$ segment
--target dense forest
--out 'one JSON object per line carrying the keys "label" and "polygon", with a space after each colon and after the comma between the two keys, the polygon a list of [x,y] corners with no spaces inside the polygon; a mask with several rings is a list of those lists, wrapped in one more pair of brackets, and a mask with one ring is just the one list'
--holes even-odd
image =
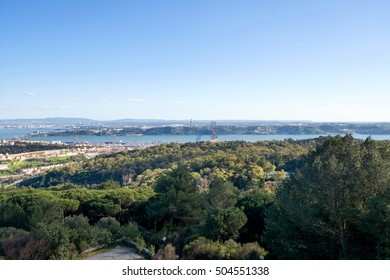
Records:
{"label": "dense forest", "polygon": [[264,177],[264,172],[285,171],[293,171],[299,156],[307,152],[308,148],[313,146],[315,142],[311,140],[298,141],[288,140],[286,141],[268,141],[253,143],[241,141],[213,143],[209,142],[204,142],[180,144],[174,143],[109,155],[97,157],[89,161],[72,165],[65,168],[55,170],[46,174],[22,182],[20,186],[49,187],[64,184],[74,184],[90,188],[105,188],[121,186],[152,186],[159,176],[180,167],[185,167],[198,176],[200,181],[208,181],[218,178],[232,182],[237,187],[241,189],[256,185]]}
{"label": "dense forest", "polygon": [[270,259],[390,259],[390,183],[390,143],[385,141],[357,140],[348,135],[300,141],[266,141],[251,143],[241,141],[227,142],[206,142],[160,145],[148,148],[102,156],[80,163],[76,163],[21,182],[19,188],[0,191],[0,255],[7,259],[67,259],[76,258],[87,249],[125,241],[133,241],[138,250],[147,249],[153,259],[258,259],[260,255]]}

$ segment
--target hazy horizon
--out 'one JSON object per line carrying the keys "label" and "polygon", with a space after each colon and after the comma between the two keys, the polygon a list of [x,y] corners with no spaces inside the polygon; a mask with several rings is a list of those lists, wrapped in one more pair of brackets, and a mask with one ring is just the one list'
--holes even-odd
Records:
{"label": "hazy horizon", "polygon": [[271,122],[280,123],[314,123],[347,123],[354,124],[365,123],[369,124],[380,123],[390,123],[390,121],[324,121],[302,120],[287,120],[267,119],[173,119],[151,118],[131,118],[109,119],[97,119],[85,117],[43,117],[41,118],[16,118],[0,119],[0,121],[12,121],[19,120],[17,121],[30,120],[38,120],[42,121],[47,120],[62,120],[60,119],[68,120],[80,120],[80,119],[99,122],[124,121],[158,121],[167,122],[171,121],[186,122],[207,122],[211,121],[230,122],[256,122],[273,123]]}
{"label": "hazy horizon", "polygon": [[53,116],[89,118],[99,120],[133,119],[198,120],[249,120],[333,122],[390,122],[390,112],[387,107],[390,102],[390,18],[388,14],[390,2],[385,0],[305,1],[210,1],[150,1],[146,2],[89,0],[79,1],[9,1],[2,2],[0,13],[0,119],[41,118]]}

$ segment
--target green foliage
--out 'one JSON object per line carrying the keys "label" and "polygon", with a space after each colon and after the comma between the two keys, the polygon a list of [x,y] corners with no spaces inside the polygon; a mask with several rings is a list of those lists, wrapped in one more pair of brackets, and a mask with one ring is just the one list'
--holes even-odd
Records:
{"label": "green foliage", "polygon": [[146,243],[143,237],[142,236],[138,236],[135,240],[137,252],[138,251],[140,254],[145,247],[146,249]]}
{"label": "green foliage", "polygon": [[[106,217],[116,212],[109,212],[111,206],[120,209],[119,214],[124,213],[129,214],[134,206],[144,202],[154,193],[150,188],[101,190],[77,189],[68,190],[45,189],[22,189],[0,192],[0,234],[2,227],[11,226],[27,229],[32,233],[22,231],[23,234],[14,235],[0,240],[1,254],[11,259],[69,259],[85,250],[95,246],[109,244],[122,236],[120,224],[114,217]],[[135,238],[141,246],[145,245],[139,230]],[[80,214],[84,211],[91,216],[72,215],[76,213]],[[96,205],[102,205],[98,212]],[[96,226],[91,224],[98,220]]]}
{"label": "green foliage", "polygon": [[104,217],[98,221],[96,225],[97,227],[108,230],[111,234],[115,240],[121,237],[121,227],[119,222],[113,217]]}
{"label": "green foliage", "polygon": [[5,203],[0,205],[0,227],[8,227],[25,228],[26,226],[26,215],[24,210],[19,204],[15,204],[11,202],[7,203]]}
{"label": "green foliage", "polygon": [[[21,185],[31,185],[48,189],[19,189],[0,193],[0,213],[5,213],[0,220],[4,226],[15,226],[28,229],[34,233],[30,238],[35,242],[45,242],[46,254],[41,254],[41,258],[61,258],[73,255],[91,247],[123,238],[137,243],[138,249],[145,247],[144,237],[159,250],[173,251],[166,244],[171,243],[178,255],[182,255],[185,243],[193,241],[203,234],[211,238],[225,240],[232,238],[239,239],[240,230],[247,230],[245,209],[237,201],[243,191],[249,189],[255,190],[262,186],[265,180],[272,182],[263,171],[263,166],[271,165],[277,168],[293,166],[298,156],[306,153],[311,144],[286,141],[270,141],[254,143],[237,142],[171,144],[98,157],[84,162],[56,169],[22,182]],[[40,223],[50,226],[63,222],[66,243],[62,244],[45,240],[36,232],[44,232]],[[53,229],[49,235],[59,233]],[[28,240],[22,244],[33,243]],[[139,225],[146,230],[141,231]]]}
{"label": "green foliage", "polygon": [[226,182],[219,179],[212,182],[211,183],[207,193],[206,194],[206,203],[207,201],[206,208],[210,211],[216,211],[220,209],[224,209],[234,207],[237,202],[237,197],[239,192],[237,188],[233,186],[232,182]]}
{"label": "green foliage", "polygon": [[175,247],[170,243],[167,244],[167,245],[160,249],[157,253],[154,258],[156,260],[173,260],[177,259]]}
{"label": "green foliage", "polygon": [[27,215],[28,225],[30,229],[34,228],[36,226],[40,223],[49,223],[57,221],[62,221],[63,217],[62,209],[60,204],[56,201],[52,200],[40,199],[33,205],[27,208]]}
{"label": "green foliage", "polygon": [[249,243],[243,244],[235,251],[231,254],[231,259],[240,260],[258,260],[261,256],[264,257],[267,255],[267,251],[264,248],[260,247],[258,243],[254,242],[253,243]]}
{"label": "green foliage", "polygon": [[370,140],[360,141],[350,137],[322,137],[314,141],[265,141],[256,143],[236,142],[171,144],[98,157],[81,164],[54,170],[21,183],[45,188],[22,188],[0,192],[0,226],[18,228],[12,237],[4,229],[4,239],[0,241],[2,255],[7,258],[16,259],[35,258],[39,259],[58,258],[71,258],[85,249],[121,240],[132,243],[139,250],[154,245],[157,252],[156,258],[167,259],[176,258],[203,259],[255,259],[266,253],[259,244],[271,251],[267,258],[294,259],[390,259],[390,143]]}
{"label": "green foliage", "polygon": [[71,230],[62,223],[58,222],[52,222],[54,223],[47,224],[41,223],[37,225],[33,232],[33,236],[39,240],[43,240],[47,249],[47,253],[45,257],[52,259],[71,259],[72,255],[71,238]]}
{"label": "green foliage", "polygon": [[200,237],[200,238],[188,244],[184,248],[184,253],[185,259],[194,260],[212,260],[225,259],[226,253],[226,249],[221,243],[206,239],[205,237]]}
{"label": "green foliage", "polygon": [[5,240],[14,236],[26,234],[28,233],[27,231],[13,227],[0,227],[0,242],[2,242]]}
{"label": "green foliage", "polygon": [[242,209],[234,207],[218,210],[211,212],[207,218],[205,229],[207,236],[215,240],[223,240],[234,239],[238,238],[239,234],[239,230],[244,226],[247,221],[247,217]]}
{"label": "green foliage", "polygon": [[80,215],[80,216],[67,217],[64,221],[64,225],[70,230],[70,242],[72,242],[80,252],[83,251],[93,244],[94,245],[96,237],[91,229],[88,218],[84,216]]}
{"label": "green foliage", "polygon": [[209,240],[204,237],[200,237],[200,238],[188,244],[184,248],[184,255],[186,259],[195,260],[230,260],[238,259],[242,260],[255,259],[259,259],[260,255],[264,256],[268,253],[256,243],[250,243],[242,245],[232,240],[228,240],[223,243],[216,241]]}
{"label": "green foliage", "polygon": [[67,217],[66,217],[64,221],[64,223],[68,228],[77,230],[86,229],[90,226],[88,218],[82,215],[77,216]]}
{"label": "green foliage", "polygon": [[103,217],[111,216],[115,216],[119,214],[121,210],[121,207],[119,203],[103,197],[99,197],[101,198],[95,198],[82,204],[83,213],[89,217],[94,221],[96,221],[102,218]]}
{"label": "green foliage", "polygon": [[248,242],[253,241],[260,242],[265,226],[266,209],[267,209],[274,204],[275,199],[274,195],[269,193],[262,189],[256,188],[258,189],[251,189],[241,193],[238,201],[237,206],[244,209],[244,212],[247,219],[247,222],[241,230],[241,240]]}
{"label": "green foliage", "polygon": [[34,238],[29,232],[19,232],[14,235],[3,241],[1,245],[2,252],[8,259],[19,260],[28,260],[35,259],[33,260],[45,259],[47,258],[48,250],[47,243],[43,240]]}
{"label": "green foliage", "polygon": [[387,143],[376,142],[370,139],[363,142],[354,139],[348,135],[344,137],[329,137],[304,159],[301,166],[284,186],[277,193],[277,204],[269,209],[266,221],[265,243],[270,250],[279,258],[298,259],[360,259],[389,258],[388,251],[389,243],[385,233],[389,230],[388,218],[390,201],[389,191],[390,179],[390,151]]}
{"label": "green foliage", "polygon": [[[42,175],[21,182],[21,186],[48,187],[72,183],[92,188],[100,185],[108,181],[114,181],[123,186],[131,185],[153,187],[160,177],[168,173],[177,166],[188,166],[191,171],[199,173],[203,179],[209,180],[219,179],[232,181],[236,187],[245,188],[258,186],[264,177],[264,168],[273,172],[272,168],[283,169],[291,172],[295,166],[297,158],[301,155],[306,154],[314,142],[308,141],[294,142],[296,141],[266,141],[254,143],[249,143],[241,141],[213,143],[206,142],[179,144],[174,143],[105,156],[100,156],[85,162],[76,168],[68,166],[58,170],[54,170]],[[110,187],[117,186],[110,183]]]}
{"label": "green foliage", "polygon": [[154,220],[156,226],[158,223],[162,225],[167,222],[172,225],[173,224],[185,226],[186,225],[198,223],[200,219],[199,213],[202,213],[202,196],[190,172],[186,169],[180,168],[173,171],[159,180],[155,186],[156,196],[152,197],[148,202],[146,210],[150,219]]}
{"label": "green foliage", "polygon": [[100,186],[96,187],[99,189],[114,189],[119,188],[121,187],[119,182],[113,180],[109,180],[105,182],[98,185]]}
{"label": "green foliage", "polygon": [[129,241],[133,241],[138,238],[142,236],[141,232],[137,224],[133,222],[129,222],[129,223],[122,227],[121,228],[120,230],[121,234],[122,237],[129,242]]}

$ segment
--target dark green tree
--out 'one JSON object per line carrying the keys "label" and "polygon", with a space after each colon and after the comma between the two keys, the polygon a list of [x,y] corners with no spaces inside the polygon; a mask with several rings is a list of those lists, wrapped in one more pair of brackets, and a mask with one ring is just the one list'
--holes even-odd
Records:
{"label": "dark green tree", "polygon": [[189,170],[185,168],[179,168],[166,175],[159,179],[155,187],[156,195],[149,200],[146,208],[147,214],[154,222],[157,227],[158,223],[161,226],[166,223],[170,225],[180,226],[193,225],[199,223],[203,209],[202,200],[202,196],[197,185]]}
{"label": "dark green tree", "polygon": [[25,228],[26,226],[26,217],[25,212],[22,207],[18,204],[15,204],[11,202],[7,203],[4,203],[0,205],[0,227],[8,227]]}
{"label": "dark green tree", "polygon": [[208,215],[205,227],[205,232],[208,237],[217,240],[221,240],[236,239],[239,235],[239,230],[244,226],[247,221],[247,217],[245,215],[243,210],[239,208],[235,207],[231,207],[231,208],[215,210]]}
{"label": "dark green tree", "polygon": [[33,231],[33,235],[35,239],[44,241],[47,248],[47,255],[44,257],[47,259],[71,259],[72,255],[73,247],[71,243],[71,230],[64,225],[63,223],[59,222],[54,222],[49,224],[43,223],[38,224]]}
{"label": "dark green tree", "polygon": [[215,211],[219,209],[224,209],[233,207],[237,204],[238,189],[230,182],[223,181],[218,179],[210,183],[209,189],[206,195],[206,206],[208,211]]}
{"label": "dark green tree", "polygon": [[265,211],[273,204],[275,199],[274,195],[262,189],[258,188],[254,188],[241,193],[237,206],[244,209],[244,212],[248,220],[244,227],[243,227],[241,231],[240,242],[251,242],[255,241],[260,242],[263,232],[265,228]]}
{"label": "dark green tree", "polygon": [[57,221],[63,221],[63,210],[60,204],[57,200],[40,199],[33,205],[27,209],[26,213],[28,221],[29,227],[32,229],[40,223],[51,223]]}
{"label": "dark green tree", "polygon": [[104,217],[97,222],[97,227],[108,230],[112,235],[114,239],[120,238],[120,223],[113,217]]}
{"label": "dark green tree", "polygon": [[[284,186],[278,191],[276,204],[268,212],[266,222],[265,240],[268,247],[280,258],[303,259],[368,259],[377,257],[377,245],[384,246],[380,241],[380,234],[376,232],[374,225],[379,225],[372,216],[378,216],[378,211],[387,215],[385,210],[390,201],[388,196],[389,180],[389,164],[388,149],[381,150],[381,145],[368,138],[365,142],[355,140],[352,136],[348,135],[344,137],[329,137],[304,159],[301,166]],[[382,230],[388,230],[390,225],[385,223],[386,219],[380,219]],[[383,206],[378,209],[374,209],[372,200],[376,197],[379,201],[374,204]],[[387,251],[382,247],[382,252]]]}

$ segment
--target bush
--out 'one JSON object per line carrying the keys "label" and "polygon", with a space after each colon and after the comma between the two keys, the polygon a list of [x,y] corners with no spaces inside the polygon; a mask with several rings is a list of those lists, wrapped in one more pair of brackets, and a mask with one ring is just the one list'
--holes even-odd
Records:
{"label": "bush", "polygon": [[219,259],[226,260],[240,260],[259,259],[260,255],[264,256],[268,253],[256,243],[249,243],[242,245],[238,243],[233,240],[229,240],[223,243],[216,241],[209,240],[201,236],[199,239],[188,244],[184,248],[184,255],[185,259],[202,260],[215,260]]}
{"label": "bush", "polygon": [[130,222],[126,225],[121,227],[121,236],[126,242],[135,241],[135,239],[142,236],[137,224],[133,222]]}
{"label": "bush", "polygon": [[223,246],[219,242],[215,242],[211,240],[206,239],[205,237],[201,237],[196,240],[184,246],[184,258],[192,260],[210,260],[225,259],[225,255]]}
{"label": "bush", "polygon": [[113,238],[117,239],[120,238],[121,232],[120,233],[121,229],[120,224],[114,217],[104,217],[97,222],[96,226],[99,228],[105,229],[109,231],[112,234]]}
{"label": "bush", "polygon": [[26,233],[20,233],[3,241],[1,246],[5,256],[11,259],[16,260],[32,260],[47,259],[50,253],[50,249],[46,241],[41,239],[35,239],[30,233],[24,232]]}
{"label": "bush", "polygon": [[168,243],[168,244],[159,250],[154,258],[154,259],[159,260],[173,260],[177,259],[176,252],[176,248],[170,243]]}
{"label": "bush", "polygon": [[63,224],[59,222],[53,222],[55,223],[47,224],[41,223],[34,229],[33,234],[34,238],[45,241],[48,249],[45,258],[56,259],[70,259],[72,255],[73,247],[70,241],[71,235],[71,230]]}

